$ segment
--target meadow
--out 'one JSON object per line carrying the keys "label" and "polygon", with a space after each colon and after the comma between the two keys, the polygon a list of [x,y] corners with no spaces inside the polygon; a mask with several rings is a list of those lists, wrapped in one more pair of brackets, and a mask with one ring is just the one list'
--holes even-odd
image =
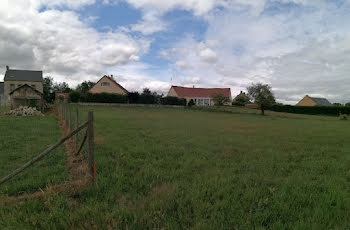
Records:
{"label": "meadow", "polygon": [[[95,159],[98,165],[97,186],[88,188],[78,196],[70,197],[63,193],[48,196],[41,200],[30,200],[0,206],[0,228],[99,229],[344,229],[350,228],[350,141],[350,121],[342,121],[335,117],[296,115],[269,112],[267,116],[259,116],[257,111],[240,110],[221,112],[212,112],[188,109],[85,106],[79,106],[81,116],[85,116],[87,111],[94,111],[95,121]],[[1,162],[8,164],[13,161],[2,157]],[[58,125],[53,117],[50,125]],[[1,138],[1,148],[7,143]],[[9,129],[3,129],[1,123],[0,134]]]}
{"label": "meadow", "polygon": [[[30,160],[60,139],[61,133],[58,127],[57,117],[53,115],[48,115],[44,117],[25,117],[9,116],[2,114],[8,109],[3,107],[0,111],[0,176],[1,178],[7,175],[11,172]],[[63,147],[60,147],[47,157],[28,169],[18,176],[6,183],[0,186],[0,195],[19,195],[25,192],[29,192],[39,190],[51,185],[56,184],[68,179],[68,175],[65,165],[65,152]]]}

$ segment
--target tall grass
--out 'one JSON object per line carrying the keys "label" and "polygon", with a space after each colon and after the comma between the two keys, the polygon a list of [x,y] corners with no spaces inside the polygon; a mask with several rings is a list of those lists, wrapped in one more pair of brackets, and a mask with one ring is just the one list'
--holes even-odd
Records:
{"label": "tall grass", "polygon": [[219,113],[177,109],[156,108],[82,107],[80,112],[94,110],[96,143],[95,155],[98,166],[98,187],[89,188],[78,197],[71,198],[63,194],[47,198],[44,202],[32,201],[0,207],[0,227],[61,228],[162,229],[322,229],[350,229],[350,221],[348,217],[350,210],[350,160],[349,123],[331,117],[325,118],[313,116],[289,117],[276,113],[265,116],[251,114]]}

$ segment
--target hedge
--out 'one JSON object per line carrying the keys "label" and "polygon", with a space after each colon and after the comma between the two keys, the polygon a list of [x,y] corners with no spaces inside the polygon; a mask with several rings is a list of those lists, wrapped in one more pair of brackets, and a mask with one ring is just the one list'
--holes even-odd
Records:
{"label": "hedge", "polygon": [[161,104],[164,105],[177,105],[186,106],[187,102],[186,104],[186,99],[184,98],[180,98],[168,96],[166,97],[161,98]]}
{"label": "hedge", "polygon": [[301,106],[281,105],[274,105],[269,108],[269,110],[270,110],[278,112],[283,112],[300,114],[317,115],[322,115],[337,116],[340,114],[350,114],[350,107],[346,107],[342,106],[343,107],[331,106]]}

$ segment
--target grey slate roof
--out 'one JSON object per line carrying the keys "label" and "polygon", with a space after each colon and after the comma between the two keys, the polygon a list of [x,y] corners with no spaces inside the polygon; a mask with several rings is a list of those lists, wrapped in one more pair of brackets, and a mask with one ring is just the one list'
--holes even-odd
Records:
{"label": "grey slate roof", "polygon": [[321,98],[309,97],[316,103],[318,104],[316,105],[325,106],[334,106],[325,98]]}
{"label": "grey slate roof", "polygon": [[26,81],[41,82],[43,81],[42,72],[43,71],[39,71],[21,70],[15,70],[9,69],[11,70],[7,70],[5,74],[4,81]]}
{"label": "grey slate roof", "polygon": [[[0,82],[0,95],[4,95],[4,82]],[[0,101],[0,103],[1,103],[1,102]]]}

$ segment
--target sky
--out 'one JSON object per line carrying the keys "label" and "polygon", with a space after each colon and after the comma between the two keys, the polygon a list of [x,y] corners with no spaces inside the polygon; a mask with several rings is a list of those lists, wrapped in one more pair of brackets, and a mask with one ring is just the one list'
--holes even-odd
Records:
{"label": "sky", "polygon": [[14,69],[43,70],[45,76],[51,76],[57,81],[66,81],[73,87],[85,80],[96,81],[104,75],[113,75],[115,79],[129,91],[141,91],[146,87],[166,95],[171,85],[203,87],[230,87],[234,96],[251,84],[259,82],[270,85],[279,103],[294,104],[307,94],[312,96],[325,97],[332,102],[350,103],[350,0],[147,0],[1,0],[0,9],[0,82],[2,79],[7,65]]}

